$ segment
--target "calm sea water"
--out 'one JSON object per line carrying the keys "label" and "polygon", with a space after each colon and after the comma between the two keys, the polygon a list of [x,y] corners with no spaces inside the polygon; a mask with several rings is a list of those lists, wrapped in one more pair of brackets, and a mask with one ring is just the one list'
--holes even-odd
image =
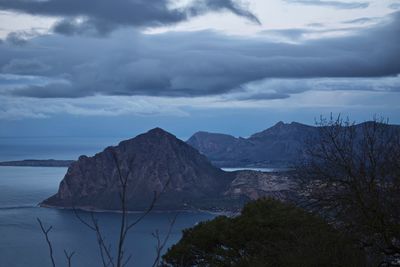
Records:
{"label": "calm sea water", "polygon": [[[57,266],[66,266],[63,250],[74,251],[73,267],[100,267],[100,261],[95,234],[81,223],[71,211],[43,208],[38,207],[37,204],[57,191],[59,183],[66,172],[66,168],[0,167],[0,267],[44,267],[51,266],[47,246],[36,219],[40,218],[46,226],[53,226],[50,237],[54,247]],[[103,150],[106,146],[115,145],[125,138],[48,137],[44,138],[22,137],[18,138],[0,137],[0,161],[31,159],[76,159],[81,155],[92,155]],[[166,234],[171,220],[175,215],[174,213],[150,213],[128,236],[126,254],[132,254],[132,261],[130,266],[146,267],[151,265],[154,259],[156,242],[152,235],[157,229],[162,236]],[[179,213],[167,245],[170,246],[180,239],[182,230],[202,221],[215,217],[211,214],[197,213]],[[113,213],[98,213],[96,214],[107,240],[115,247],[113,237],[117,236],[120,215]],[[129,214],[131,220],[137,219],[138,214]],[[82,216],[87,219],[90,214],[82,212]],[[268,171],[275,171],[275,169],[264,169],[255,170]],[[238,169],[225,169],[230,172]]]}
{"label": "calm sea water", "polygon": [[[50,233],[50,238],[54,246],[56,262],[60,266],[66,266],[63,250],[74,251],[73,266],[78,267],[100,267],[100,260],[94,233],[80,223],[71,211],[43,208],[38,207],[37,203],[55,193],[61,180],[66,172],[66,168],[0,167],[0,266],[15,267],[45,267],[50,266],[47,245],[35,218],[40,218],[48,226],[52,225],[53,229]],[[156,241],[151,234],[158,229],[162,237],[168,230],[170,220],[174,217],[175,213],[152,213],[133,229],[128,238],[126,253],[132,254],[132,260],[130,266],[151,266],[153,261]],[[204,213],[179,213],[168,243],[168,247],[180,239],[182,229],[192,226],[201,221],[212,219],[212,215]],[[97,217],[108,241],[116,248],[113,238],[117,233],[119,221],[119,215],[114,213],[97,213]],[[130,214],[130,220],[136,218],[138,214]],[[83,218],[88,218],[89,213],[82,213]]]}
{"label": "calm sea water", "polygon": [[0,137],[0,161],[31,159],[47,159],[70,160],[76,159],[81,155],[85,155],[90,156],[101,151],[108,146],[116,145],[121,141],[128,138],[118,137],[38,137]]}

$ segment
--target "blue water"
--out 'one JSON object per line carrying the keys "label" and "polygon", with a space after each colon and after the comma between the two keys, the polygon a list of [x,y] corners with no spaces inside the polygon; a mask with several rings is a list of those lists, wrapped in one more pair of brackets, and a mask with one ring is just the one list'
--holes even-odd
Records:
{"label": "blue water", "polygon": [[[94,233],[79,222],[72,211],[43,208],[36,206],[40,201],[55,193],[61,180],[66,172],[66,168],[0,167],[0,266],[15,267],[44,267],[51,266],[47,246],[36,219],[40,218],[47,226],[53,225],[53,229],[50,233],[50,238],[53,244],[57,266],[66,266],[63,250],[74,251],[73,266],[78,267],[97,267],[101,265]],[[162,237],[167,231],[171,220],[176,213],[151,213],[140,223],[132,231],[128,237],[126,250],[126,254],[132,254],[132,260],[128,266],[151,266],[153,261],[156,241],[151,234],[158,229]],[[214,215],[197,213],[179,213],[168,243],[168,247],[180,239],[182,229],[193,226],[198,222],[211,219]],[[119,214],[111,213],[97,213],[96,215],[107,239],[115,250],[115,242],[113,238],[117,233],[119,221]],[[137,218],[138,214],[129,214],[130,220]],[[89,213],[82,213],[83,218],[89,219]]]}
{"label": "blue water", "polygon": [[85,155],[90,156],[101,151],[108,146],[116,145],[121,141],[128,138],[118,137],[38,137],[0,137],[0,161],[31,159],[47,159],[70,160],[76,159],[81,155]]}

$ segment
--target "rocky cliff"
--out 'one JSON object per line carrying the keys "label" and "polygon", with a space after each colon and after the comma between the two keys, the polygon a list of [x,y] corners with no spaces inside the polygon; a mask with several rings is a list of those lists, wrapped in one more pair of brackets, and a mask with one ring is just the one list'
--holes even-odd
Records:
{"label": "rocky cliff", "polygon": [[190,146],[160,128],[156,128],[134,138],[122,142],[117,146],[108,148],[92,157],[81,156],[78,161],[72,163],[60,185],[58,192],[53,196],[42,202],[42,206],[89,208],[109,210],[119,210],[121,206],[119,195],[121,189],[117,165],[121,168],[122,176],[128,179],[127,204],[128,210],[145,210],[150,204],[155,192],[162,193],[154,209],[183,209],[187,207],[195,207],[202,208],[203,202],[212,205],[225,197],[223,193],[228,189],[230,183],[234,178],[231,173],[227,173],[213,166],[206,157]]}
{"label": "rocky cliff", "polygon": [[296,186],[291,177],[291,172],[273,172],[269,173],[265,172],[245,170],[246,171],[236,171],[232,173],[235,178],[230,184],[227,191],[224,192],[224,195],[234,199],[235,198],[244,198],[248,200],[253,200],[264,197],[269,197],[285,201],[296,197]]}

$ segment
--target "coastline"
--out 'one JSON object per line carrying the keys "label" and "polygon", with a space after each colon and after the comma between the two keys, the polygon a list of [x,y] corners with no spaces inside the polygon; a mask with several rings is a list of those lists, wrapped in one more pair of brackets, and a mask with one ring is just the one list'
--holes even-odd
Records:
{"label": "coastline", "polygon": [[[168,210],[158,210],[154,209],[156,210],[151,210],[150,213],[205,213],[217,216],[225,216],[230,217],[235,215],[239,213],[238,212],[230,211],[217,211],[198,209]],[[87,212],[104,213],[116,213],[118,214],[123,212],[120,210],[114,210],[100,209],[92,207],[68,207],[54,206],[46,204],[39,203],[37,206],[43,208],[49,208],[63,210],[74,210]],[[130,210],[126,212],[129,214],[139,214],[147,212],[145,210],[139,211],[134,211]]]}

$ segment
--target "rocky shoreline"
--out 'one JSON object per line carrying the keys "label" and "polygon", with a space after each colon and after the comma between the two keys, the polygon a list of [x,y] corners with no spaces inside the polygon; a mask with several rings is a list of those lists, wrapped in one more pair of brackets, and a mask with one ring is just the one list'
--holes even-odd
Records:
{"label": "rocky shoreline", "polygon": [[[200,209],[183,209],[178,210],[151,210],[151,213],[195,213],[199,212],[201,213],[205,213],[217,216],[232,216],[236,215],[239,211],[228,210],[220,211]],[[115,213],[119,214],[123,212],[120,210],[116,210],[98,209],[94,207],[79,207],[75,208],[71,207],[64,207],[56,206],[40,203],[37,205],[42,208],[49,208],[61,210],[74,210],[86,212],[103,213]],[[141,214],[145,212],[146,211],[141,211],[127,210],[126,213],[129,214]]]}

